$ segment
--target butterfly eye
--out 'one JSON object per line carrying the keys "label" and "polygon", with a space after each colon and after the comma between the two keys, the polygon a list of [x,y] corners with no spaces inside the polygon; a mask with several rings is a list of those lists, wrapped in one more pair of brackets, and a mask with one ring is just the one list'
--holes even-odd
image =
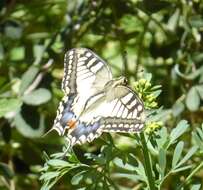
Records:
{"label": "butterfly eye", "polygon": [[124,85],[127,85],[128,83],[128,81],[125,77],[124,79]]}

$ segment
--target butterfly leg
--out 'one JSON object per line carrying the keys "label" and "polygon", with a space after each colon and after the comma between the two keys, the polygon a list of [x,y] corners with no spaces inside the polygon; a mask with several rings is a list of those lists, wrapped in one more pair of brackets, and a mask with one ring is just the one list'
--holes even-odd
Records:
{"label": "butterfly leg", "polygon": [[71,154],[73,150],[72,149],[69,139],[65,138],[65,147],[64,145],[65,150],[63,150],[63,155],[60,157],[63,159],[67,156]]}

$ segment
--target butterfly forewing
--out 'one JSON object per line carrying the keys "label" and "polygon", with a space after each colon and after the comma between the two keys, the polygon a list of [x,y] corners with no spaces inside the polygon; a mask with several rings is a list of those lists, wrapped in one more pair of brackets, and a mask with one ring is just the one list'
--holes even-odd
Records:
{"label": "butterfly forewing", "polygon": [[105,84],[112,79],[112,74],[109,68],[104,61],[91,51],[84,48],[76,48],[78,49],[73,49],[67,52],[65,56],[64,63],[64,75],[62,83],[62,88],[66,95],[75,95],[75,100],[74,100],[72,109],[77,116],[79,116],[83,110],[84,105],[89,98],[103,89]]}
{"label": "butterfly forewing", "polygon": [[[90,50],[83,48],[76,48],[78,49],[73,49],[69,51],[65,54],[64,63],[64,75],[62,83],[62,90],[67,94],[79,94],[86,95],[87,91],[91,91],[91,94],[93,94],[99,90],[101,90],[108,81],[112,79],[112,75],[110,70],[104,61],[95,54]],[[84,92],[85,89],[85,94]]]}
{"label": "butterfly forewing", "polygon": [[102,132],[138,132],[143,128],[144,119],[143,115],[144,111],[144,107],[142,102],[136,94],[128,87],[122,85],[105,85],[108,83],[114,81],[112,78],[112,74],[106,63],[94,53],[90,50],[83,48],[77,48],[69,51],[65,54],[64,65],[64,75],[62,83],[62,90],[64,91],[65,95],[62,101],[60,102],[53,128],[61,135],[65,135],[70,142],[71,147],[75,144],[81,144],[87,141],[90,142],[95,138],[102,134]]}

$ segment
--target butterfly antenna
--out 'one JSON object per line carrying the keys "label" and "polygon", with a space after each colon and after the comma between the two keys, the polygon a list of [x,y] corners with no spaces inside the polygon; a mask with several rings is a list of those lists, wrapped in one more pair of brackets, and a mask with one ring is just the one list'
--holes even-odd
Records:
{"label": "butterfly antenna", "polygon": [[122,54],[122,59],[123,59],[122,63],[121,74],[122,76],[126,77],[127,61],[127,51],[124,50]]}
{"label": "butterfly antenna", "polygon": [[41,136],[43,138],[48,135],[48,134],[54,130],[56,130],[52,127],[51,129],[46,132],[46,133]]}

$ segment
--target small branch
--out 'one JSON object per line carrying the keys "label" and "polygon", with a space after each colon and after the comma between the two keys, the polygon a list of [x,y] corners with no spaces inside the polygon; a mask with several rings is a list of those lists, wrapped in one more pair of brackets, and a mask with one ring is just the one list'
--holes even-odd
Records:
{"label": "small branch", "polygon": [[138,50],[137,57],[137,59],[135,71],[135,74],[136,80],[137,78],[139,67],[141,63],[141,58],[143,51],[143,43],[145,35],[147,31],[150,20],[149,18],[147,21],[147,22],[144,23],[144,30],[139,39],[139,46],[140,46]]}
{"label": "small branch", "polygon": [[190,174],[189,176],[188,174],[188,176],[185,180],[178,188],[179,189],[181,189],[184,185],[188,183],[188,182],[195,174],[197,172],[203,167],[203,162],[201,162]]}
{"label": "small branch", "polygon": [[[15,186],[14,176],[10,181],[10,190],[15,190],[16,189]],[[15,170],[12,168],[14,168],[11,156],[10,154],[10,158],[8,163],[10,168],[11,168],[12,172],[13,171]]]}
{"label": "small branch", "polygon": [[148,185],[150,190],[156,190],[157,188],[155,186],[155,181],[152,171],[152,164],[150,160],[150,155],[149,155],[146,141],[144,133],[142,133],[144,132],[140,133],[140,138],[142,146],[143,155],[144,159],[144,163],[145,163],[144,165],[146,174],[148,179]]}
{"label": "small branch", "polygon": [[8,183],[4,177],[2,176],[0,176],[0,183],[1,181],[3,185],[9,190],[10,190],[10,187]]}
{"label": "small branch", "polygon": [[37,76],[33,82],[27,89],[24,93],[24,94],[28,94],[36,88],[39,84],[43,78],[44,75],[46,70],[48,70],[48,68],[52,65],[53,61],[53,59],[49,59],[48,61],[42,68],[43,72],[42,70]]}

